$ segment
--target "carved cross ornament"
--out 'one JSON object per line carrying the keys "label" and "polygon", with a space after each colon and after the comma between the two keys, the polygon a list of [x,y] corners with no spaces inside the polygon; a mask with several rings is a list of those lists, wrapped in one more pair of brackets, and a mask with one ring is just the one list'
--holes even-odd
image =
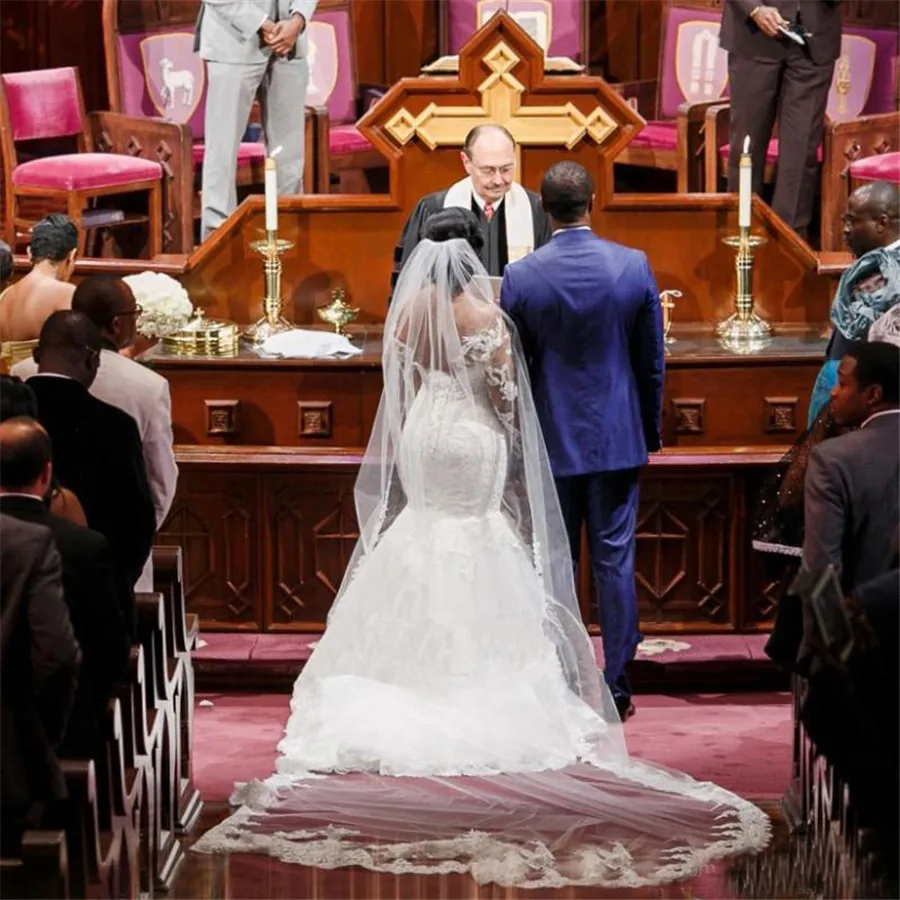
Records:
{"label": "carved cross ornament", "polygon": [[522,99],[526,88],[512,73],[522,58],[501,38],[482,59],[491,73],[477,88],[481,101],[481,106],[441,106],[432,102],[416,115],[403,108],[393,115],[385,125],[386,130],[402,146],[417,136],[432,150],[442,146],[461,146],[468,132],[475,126],[491,123],[501,125],[508,129],[519,145],[565,146],[569,150],[588,135],[600,146],[619,127],[603,107],[598,106],[588,114],[584,114],[571,102],[555,106],[522,106]]}
{"label": "carved cross ornament", "polygon": [[502,12],[496,14],[461,48],[457,76],[423,76],[401,79],[359,122],[361,132],[389,158],[404,158],[396,152],[419,141],[422,150],[435,151],[461,147],[468,132],[475,126],[491,123],[505,127],[514,136],[518,148],[557,148],[561,150],[577,150],[583,142],[590,142],[597,151],[596,163],[611,167],[613,159],[644,125],[643,119],[601,78],[580,74],[547,74],[542,51],[510,16]]}

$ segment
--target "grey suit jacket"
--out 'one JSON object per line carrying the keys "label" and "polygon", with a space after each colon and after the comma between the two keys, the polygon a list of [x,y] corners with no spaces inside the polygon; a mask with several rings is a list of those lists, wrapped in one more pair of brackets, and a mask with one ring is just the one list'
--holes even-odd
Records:
{"label": "grey suit jacket", "polygon": [[[317,0],[202,0],[195,28],[195,41],[194,48],[204,60],[229,63],[246,64],[264,62],[271,54],[272,50],[262,42],[258,31],[265,20],[280,21],[288,18],[295,13],[301,14],[308,24],[316,8]],[[308,50],[305,28],[295,45],[294,54],[295,58],[306,58]]]}
{"label": "grey suit jacket", "polygon": [[857,586],[882,574],[894,565],[893,559],[896,533],[900,523],[900,414],[892,413],[871,419],[861,430],[824,441],[815,448],[810,456],[805,483],[805,531],[803,551],[803,569],[817,574],[830,563],[839,571],[843,588],[847,594]]}

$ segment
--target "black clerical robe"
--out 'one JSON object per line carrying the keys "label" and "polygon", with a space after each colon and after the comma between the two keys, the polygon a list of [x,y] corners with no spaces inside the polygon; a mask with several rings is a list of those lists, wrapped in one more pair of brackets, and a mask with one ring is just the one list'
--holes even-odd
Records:
{"label": "black clerical robe", "polygon": [[[449,189],[427,195],[419,201],[407,220],[395,250],[391,279],[391,295],[394,290],[401,270],[423,236],[425,225],[429,217],[443,208]],[[508,262],[506,222],[506,211],[508,204],[505,197],[489,223],[473,197],[471,205],[472,211],[478,216],[484,238],[484,246],[480,256],[490,276],[501,277]],[[526,190],[531,207],[534,230],[534,250],[550,241],[552,234],[549,221],[541,206],[540,197],[537,193]]]}

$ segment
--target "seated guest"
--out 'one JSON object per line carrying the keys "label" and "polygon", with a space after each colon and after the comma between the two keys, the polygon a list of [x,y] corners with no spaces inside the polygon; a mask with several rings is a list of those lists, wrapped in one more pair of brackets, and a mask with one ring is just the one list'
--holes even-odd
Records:
{"label": "seated guest", "polygon": [[9,281],[13,273],[14,263],[13,255],[10,246],[3,241],[0,241],[0,290],[4,289]]}
{"label": "seated guest", "polygon": [[18,855],[23,830],[40,825],[41,805],[65,799],[65,782],[54,749],[63,733],[76,686],[81,655],[63,597],[60,557],[48,528],[0,514],[0,607],[2,618],[2,642],[0,648],[0,834],[3,838],[0,853],[4,857]]}
{"label": "seated guest", "polygon": [[[86,315],[100,330],[102,345],[99,370],[90,390],[93,396],[128,413],[136,422],[142,443],[145,466],[155,509],[157,527],[164,521],[174,496],[178,471],[174,454],[169,387],[167,380],[150,369],[119,353],[132,345],[136,335],[136,320],[141,311],[129,286],[123,280],[93,276],[85,279],[78,285],[72,300],[72,309]],[[152,562],[148,557],[141,577],[134,589],[140,591],[153,591]],[[24,360],[13,369],[16,374],[27,378],[37,372],[34,360]]]}
{"label": "seated guest", "polygon": [[892,539],[900,518],[900,348],[890,343],[872,342],[850,347],[838,367],[838,382],[831,394],[831,412],[839,426],[860,426],[856,431],[823,441],[810,454],[805,486],[804,532],[801,575],[820,573],[831,563],[839,573],[845,593],[886,571],[893,563]]}
{"label": "seated guest", "polygon": [[16,418],[0,423],[0,513],[22,520],[46,526],[53,535],[62,560],[62,574],[65,598],[76,637],[84,654],[75,703],[61,750],[67,757],[92,758],[102,744],[102,717],[115,685],[123,677],[127,663],[131,638],[125,623],[134,620],[134,596],[130,585],[118,576],[111,560],[108,543],[102,534],[66,521],[51,514],[42,501],[52,480],[51,441],[39,422],[26,418]]}
{"label": "seated guest", "polygon": [[78,233],[75,224],[66,215],[52,214],[39,221],[32,229],[28,254],[33,266],[32,271],[0,294],[0,340],[7,342],[35,341],[44,322],[52,312],[70,308],[75,287],[67,282],[72,274],[78,243]]}
{"label": "seated guest", "polygon": [[884,182],[870,182],[855,190],[848,199],[843,219],[844,240],[857,260],[842,274],[832,306],[831,317],[832,330],[825,361],[814,386],[808,412],[808,425],[812,423],[828,400],[830,392],[836,381],[838,363],[848,347],[866,340],[869,329],[875,321],[900,301],[900,189],[895,185]]}
{"label": "seated guest", "polygon": [[498,277],[503,275],[505,266],[548,242],[551,235],[549,221],[541,206],[539,195],[514,183],[516,143],[511,134],[502,126],[487,124],[474,127],[466,137],[460,157],[467,176],[448,189],[427,195],[419,201],[405,224],[395,254],[391,283],[392,292],[403,266],[425,234],[425,224],[429,216],[445,208],[458,207],[472,211],[478,218],[484,245],[479,254],[489,274]]}
{"label": "seated guest", "polygon": [[[32,390],[18,377],[7,375],[0,375],[0,423],[15,417],[23,417],[37,419],[37,400]],[[47,495],[43,498],[52,514],[81,526],[87,526],[87,520],[80,502],[73,492],[60,486],[54,474]]]}
{"label": "seated guest", "polygon": [[132,585],[137,582],[151,549],[156,527],[155,514],[144,464],[139,432],[134,420],[126,413],[92,396],[88,390],[96,375],[100,360],[101,336],[95,325],[83,314],[72,311],[59,311],[51,315],[42,328],[38,346],[34,352],[39,372],[27,381],[38,400],[38,418],[52,440],[55,470],[61,484],[73,490],[83,505],[89,526],[105,535],[112,549],[114,559]]}

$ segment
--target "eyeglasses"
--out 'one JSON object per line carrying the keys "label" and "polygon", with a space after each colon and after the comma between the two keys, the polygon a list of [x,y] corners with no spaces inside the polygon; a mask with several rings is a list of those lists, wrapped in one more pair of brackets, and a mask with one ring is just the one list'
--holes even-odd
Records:
{"label": "eyeglasses", "polygon": [[140,316],[143,312],[143,307],[139,304],[135,304],[134,308],[115,312],[111,315],[108,321],[110,322],[117,317],[136,316]]}
{"label": "eyeglasses", "polygon": [[497,167],[477,167],[477,172],[483,177],[487,178],[499,174],[502,176],[507,176],[512,174],[514,170],[514,164]]}

